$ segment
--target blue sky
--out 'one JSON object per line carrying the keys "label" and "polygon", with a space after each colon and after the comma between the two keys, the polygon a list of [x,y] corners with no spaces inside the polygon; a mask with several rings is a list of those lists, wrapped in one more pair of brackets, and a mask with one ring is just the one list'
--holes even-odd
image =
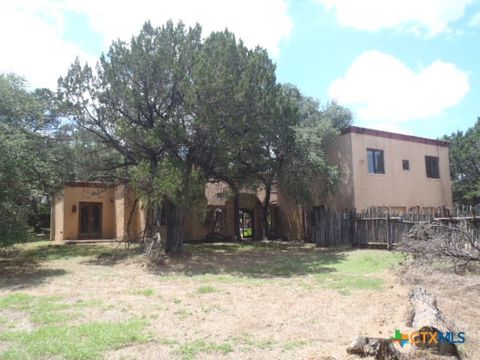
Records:
{"label": "blue sky", "polygon": [[480,89],[480,63],[476,57],[480,42],[480,0],[260,0],[178,0],[174,2],[165,0],[108,1],[96,0],[7,0],[0,3],[0,43],[3,50],[0,59],[0,72],[13,71],[26,77],[33,87],[47,86],[54,89],[58,76],[66,73],[68,66],[77,55],[92,65],[114,38],[127,39],[138,30],[143,22],[148,19],[158,26],[168,19],[182,20],[188,24],[201,23],[205,34],[227,27],[243,39],[248,46],[260,45],[267,49],[277,64],[277,73],[279,81],[293,83],[307,95],[317,98],[323,103],[333,99],[353,110],[355,125],[377,128],[435,138],[459,130],[464,130],[473,125],[480,112],[478,108]]}

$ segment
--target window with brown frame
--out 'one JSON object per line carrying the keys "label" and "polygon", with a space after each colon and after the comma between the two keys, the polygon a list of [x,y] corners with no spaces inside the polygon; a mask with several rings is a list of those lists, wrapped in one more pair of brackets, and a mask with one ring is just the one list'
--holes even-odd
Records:
{"label": "window with brown frame", "polygon": [[440,178],[439,169],[439,158],[435,156],[425,156],[426,172],[427,179],[428,178],[432,178],[436,179]]}
{"label": "window with brown frame", "polygon": [[385,174],[384,159],[384,154],[383,150],[373,149],[367,149],[368,167],[368,169],[369,173],[374,174]]}

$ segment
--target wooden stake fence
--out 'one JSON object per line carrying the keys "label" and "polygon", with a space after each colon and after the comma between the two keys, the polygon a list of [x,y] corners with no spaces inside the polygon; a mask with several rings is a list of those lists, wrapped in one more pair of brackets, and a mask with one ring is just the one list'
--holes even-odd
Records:
{"label": "wooden stake fence", "polygon": [[452,210],[445,208],[423,208],[417,207],[409,209],[405,214],[398,213],[386,207],[373,207],[360,212],[354,210],[336,211],[323,206],[313,208],[311,215],[311,241],[320,246],[376,246],[391,249],[415,224],[435,221],[451,227],[458,228],[468,232],[476,239],[480,239],[480,205],[476,206],[457,206]]}

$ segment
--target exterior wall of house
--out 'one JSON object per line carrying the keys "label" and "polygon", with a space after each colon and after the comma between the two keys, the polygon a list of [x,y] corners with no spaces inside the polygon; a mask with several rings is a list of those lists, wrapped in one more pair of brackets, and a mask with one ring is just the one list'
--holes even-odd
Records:
{"label": "exterior wall of house", "polygon": [[115,222],[115,235],[119,235],[117,236],[120,237],[125,234],[126,228],[126,223],[125,219],[127,215],[125,209],[125,204],[126,200],[125,198],[126,192],[126,188],[124,184],[120,184],[115,187],[114,193],[115,195],[115,206],[114,208],[116,221]]}
{"label": "exterior wall of house", "polygon": [[[449,165],[448,147],[445,143],[418,138],[397,136],[389,138],[387,133],[379,132],[380,135],[375,135],[370,132],[364,133],[352,132],[341,137],[345,138],[350,137],[351,141],[352,167],[352,177],[348,182],[353,182],[353,189],[354,207],[360,210],[373,206],[385,206],[399,211],[403,211],[416,206],[425,207],[452,206],[452,195]],[[367,149],[374,149],[383,150],[384,158],[385,174],[370,174],[368,169]],[[425,160],[425,156],[435,156],[439,158],[440,179],[427,178]],[[410,170],[402,170],[402,160],[409,160]]]}
{"label": "exterior wall of house", "polygon": [[101,224],[102,222],[101,238],[108,239],[116,237],[115,190],[113,186],[100,185],[96,186],[75,184],[76,185],[65,185],[63,191],[55,195],[55,227],[54,232],[56,241],[67,240],[75,240],[79,238],[79,204],[82,202],[88,202],[101,203],[102,207]]}
{"label": "exterior wall of house", "polygon": [[54,218],[51,224],[53,224],[53,228],[51,228],[51,239],[55,241],[60,241],[64,239],[63,235],[64,223],[64,215],[63,217],[64,209],[64,191],[60,191],[56,193],[53,199],[53,206],[54,208],[52,213]]}

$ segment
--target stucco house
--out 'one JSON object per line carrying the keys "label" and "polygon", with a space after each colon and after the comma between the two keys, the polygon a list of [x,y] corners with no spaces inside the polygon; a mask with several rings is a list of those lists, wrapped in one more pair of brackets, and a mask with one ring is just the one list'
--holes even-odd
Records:
{"label": "stucco house", "polygon": [[[325,205],[337,209],[365,209],[372,206],[389,208],[396,212],[404,212],[413,207],[452,207],[452,196],[447,142],[352,126],[336,139],[330,154],[331,159],[339,166],[344,177],[335,192],[329,193],[323,192],[321,184],[312,184],[315,193],[311,206]],[[52,210],[51,239],[57,241],[99,239],[122,239],[139,237],[145,225],[145,209],[141,201],[136,201],[134,190],[123,184],[111,184],[95,182],[66,183],[64,188],[54,196]],[[234,228],[233,205],[226,183],[207,183],[205,193],[209,209],[202,220],[188,215],[184,225],[186,240],[192,241],[204,239],[214,232],[227,238],[233,238]],[[279,190],[275,189],[272,194],[270,203],[269,230],[274,237],[288,239],[307,239],[309,231],[309,209],[305,209]],[[240,193],[240,214],[241,228],[250,230],[243,234],[248,237],[258,238],[260,234],[261,206],[264,196],[263,191],[249,192]],[[166,224],[161,229],[166,233]]]}
{"label": "stucco house", "polygon": [[353,209],[362,210],[373,206],[378,207],[388,207],[397,212],[404,212],[413,207],[452,207],[452,186],[449,167],[449,155],[448,142],[407,135],[352,126],[341,136],[335,142],[331,155],[332,159],[341,169],[343,173],[342,181],[337,191],[326,198],[325,204],[338,209]]}

